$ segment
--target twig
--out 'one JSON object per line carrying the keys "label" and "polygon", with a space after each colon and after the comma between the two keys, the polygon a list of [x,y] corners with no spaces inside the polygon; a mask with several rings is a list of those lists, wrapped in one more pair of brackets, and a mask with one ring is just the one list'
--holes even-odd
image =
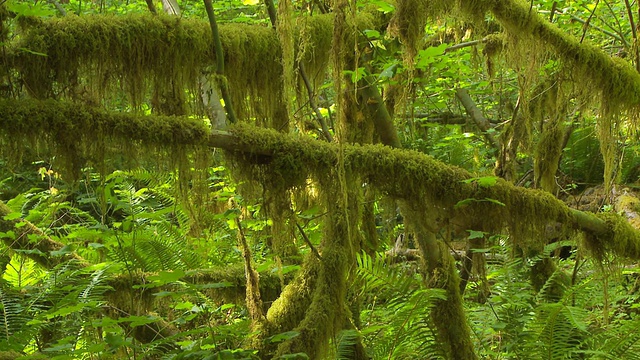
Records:
{"label": "twig", "polygon": [[303,229],[296,221],[296,225],[302,236],[304,240],[318,259],[321,260],[323,259],[317,250],[310,241]]}
{"label": "twig", "polygon": [[275,6],[273,0],[265,0],[265,5],[266,5],[271,24],[274,29],[276,28],[277,18],[277,14]]}
{"label": "twig", "polygon": [[473,46],[475,46],[481,43],[486,41],[486,38],[484,38],[480,40],[475,40],[458,44],[456,44],[450,47],[446,48],[444,52],[446,53],[457,50],[463,48]]}
{"label": "twig", "polygon": [[299,67],[300,75],[302,78],[308,93],[309,101],[309,105],[313,110],[317,120],[321,126],[322,131],[327,141],[332,142],[333,138],[329,130],[326,122],[315,102],[313,91],[309,80],[306,74],[303,62],[299,62]]}
{"label": "twig", "polygon": [[631,26],[633,42],[634,46],[632,48],[634,49],[635,53],[635,66],[637,71],[640,72],[640,53],[638,48],[638,44],[637,33],[634,22],[632,10],[629,0],[625,0],[625,4],[626,6],[629,19],[630,26]]}
{"label": "twig", "polygon": [[64,8],[58,1],[54,0],[49,0],[50,3],[54,5],[54,6],[63,17],[67,15],[67,11]]}
{"label": "twig", "polygon": [[596,0],[596,2],[587,20],[583,25],[583,33],[580,40],[580,43],[584,42],[583,41],[590,23],[590,22],[594,15],[596,10],[599,3],[599,0]]}

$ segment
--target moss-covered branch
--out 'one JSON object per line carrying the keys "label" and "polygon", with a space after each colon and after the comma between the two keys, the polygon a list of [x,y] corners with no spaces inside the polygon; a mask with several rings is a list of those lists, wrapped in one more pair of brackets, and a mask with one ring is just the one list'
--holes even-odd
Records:
{"label": "moss-covered branch", "polygon": [[[508,228],[515,237],[531,238],[541,234],[547,224],[556,221],[567,224],[596,237],[596,243],[618,254],[640,259],[640,251],[630,253],[631,244],[640,244],[640,233],[632,229],[622,232],[620,226],[585,213],[570,210],[565,204],[548,193],[517,187],[498,178],[493,186],[482,186],[468,171],[439,162],[429,156],[413,151],[394,149],[380,145],[344,146],[345,166],[351,171],[364,177],[369,184],[389,195],[406,200],[442,219],[451,219],[454,223],[467,229],[474,228],[485,231],[498,231]],[[160,117],[108,112],[61,102],[25,100],[17,101],[1,100],[0,105],[0,128],[5,137],[32,136],[34,128],[49,136],[42,139],[56,144],[56,137],[74,133],[75,140],[88,133],[105,134],[124,140],[130,139],[141,142],[193,145],[206,145],[225,149],[249,161],[267,165],[271,171],[282,173],[284,181],[302,181],[312,174],[322,174],[337,164],[338,150],[336,145],[297,136],[289,136],[277,132],[246,125],[235,126],[230,133],[217,131],[210,133],[208,128],[197,120],[180,117]],[[615,239],[621,242],[621,235],[628,246],[623,248],[610,243]],[[474,219],[485,219],[489,217],[497,221],[479,223]]]}
{"label": "moss-covered branch", "polygon": [[587,43],[582,43],[576,38],[568,34],[555,25],[550,23],[532,10],[530,4],[521,0],[482,0],[480,1],[460,1],[463,7],[469,11],[476,11],[481,8],[492,13],[501,24],[514,34],[529,34],[549,46],[564,60],[571,64],[571,68],[579,73],[585,84],[599,89],[601,93],[607,100],[619,105],[636,106],[640,104],[640,75],[631,64],[627,63],[624,59],[613,58],[600,49]]}

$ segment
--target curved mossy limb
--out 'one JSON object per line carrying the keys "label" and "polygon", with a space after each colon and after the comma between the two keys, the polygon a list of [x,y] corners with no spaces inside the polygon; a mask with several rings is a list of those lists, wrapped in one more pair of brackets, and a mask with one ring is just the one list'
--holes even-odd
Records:
{"label": "curved mossy limb", "polygon": [[[586,247],[599,259],[603,259],[606,253],[610,253],[631,259],[640,259],[640,232],[635,228],[622,216],[612,212],[596,214],[580,213],[580,217],[584,218],[583,222],[593,225],[594,231],[590,233],[586,233],[585,240]],[[604,225],[600,223],[604,220]]]}
{"label": "curved mossy limb", "polygon": [[477,359],[471,337],[471,333],[464,310],[462,296],[460,290],[460,281],[455,262],[446,245],[436,239],[433,222],[431,215],[420,209],[403,204],[402,208],[409,227],[414,233],[418,249],[421,255],[422,269],[427,287],[445,290],[446,300],[436,300],[431,311],[431,320],[436,330],[438,340],[449,359],[462,360],[470,360]]}
{"label": "curved mossy limb", "polygon": [[470,360],[477,359],[472,341],[470,328],[468,324],[463,306],[462,298],[459,287],[460,280],[456,268],[455,261],[444,244],[440,243],[440,254],[442,254],[439,262],[434,270],[431,274],[431,287],[436,288],[444,289],[447,299],[445,300],[436,300],[430,315],[437,329],[437,335],[439,342],[445,349],[449,355],[448,359],[461,360]]}
{"label": "curved mossy limb", "polygon": [[279,345],[276,353],[276,357],[288,354],[305,353],[312,359],[320,358],[327,353],[329,341],[344,326],[345,314],[349,311],[345,309],[347,258],[343,250],[338,248],[324,250],[322,257],[322,267],[318,275],[318,281],[310,304],[305,313],[304,318],[294,329],[299,335]]}
{"label": "curved mossy limb", "polygon": [[282,291],[280,295],[272,304],[269,308],[266,314],[266,320],[259,326],[256,338],[252,339],[253,347],[259,349],[263,358],[274,352],[277,343],[270,343],[270,337],[282,333],[293,330],[302,320],[312,300],[320,270],[320,261],[314,256],[308,256],[301,270],[296,276]]}

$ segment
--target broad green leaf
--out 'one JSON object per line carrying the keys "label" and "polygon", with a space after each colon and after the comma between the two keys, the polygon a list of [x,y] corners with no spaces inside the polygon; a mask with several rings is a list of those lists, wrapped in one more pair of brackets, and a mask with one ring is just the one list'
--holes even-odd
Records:
{"label": "broad green leaf", "polygon": [[481,177],[477,178],[477,182],[479,186],[486,187],[490,187],[496,184],[497,180],[497,177],[495,176],[487,176],[485,177]]}
{"label": "broad green leaf", "polygon": [[471,230],[467,230],[470,234],[468,238],[469,239],[471,239],[484,238],[485,234],[484,232],[480,231]]}
{"label": "broad green leaf", "polygon": [[300,335],[300,333],[296,331],[288,331],[273,336],[269,338],[269,342],[271,343],[275,343],[291,339]]}

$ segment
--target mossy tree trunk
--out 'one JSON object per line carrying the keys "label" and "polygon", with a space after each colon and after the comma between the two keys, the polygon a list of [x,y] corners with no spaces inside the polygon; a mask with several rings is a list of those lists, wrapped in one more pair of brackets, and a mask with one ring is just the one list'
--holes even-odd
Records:
{"label": "mossy tree trunk", "polygon": [[471,339],[471,333],[463,306],[463,301],[460,289],[460,278],[457,272],[455,262],[448,249],[444,244],[436,239],[435,232],[436,228],[429,223],[430,214],[426,214],[422,211],[413,209],[407,204],[403,204],[402,208],[409,227],[414,234],[418,249],[421,255],[424,279],[428,287],[445,290],[446,300],[436,300],[431,313],[431,319],[435,327],[438,340],[449,359],[462,360],[470,360],[477,359]]}

